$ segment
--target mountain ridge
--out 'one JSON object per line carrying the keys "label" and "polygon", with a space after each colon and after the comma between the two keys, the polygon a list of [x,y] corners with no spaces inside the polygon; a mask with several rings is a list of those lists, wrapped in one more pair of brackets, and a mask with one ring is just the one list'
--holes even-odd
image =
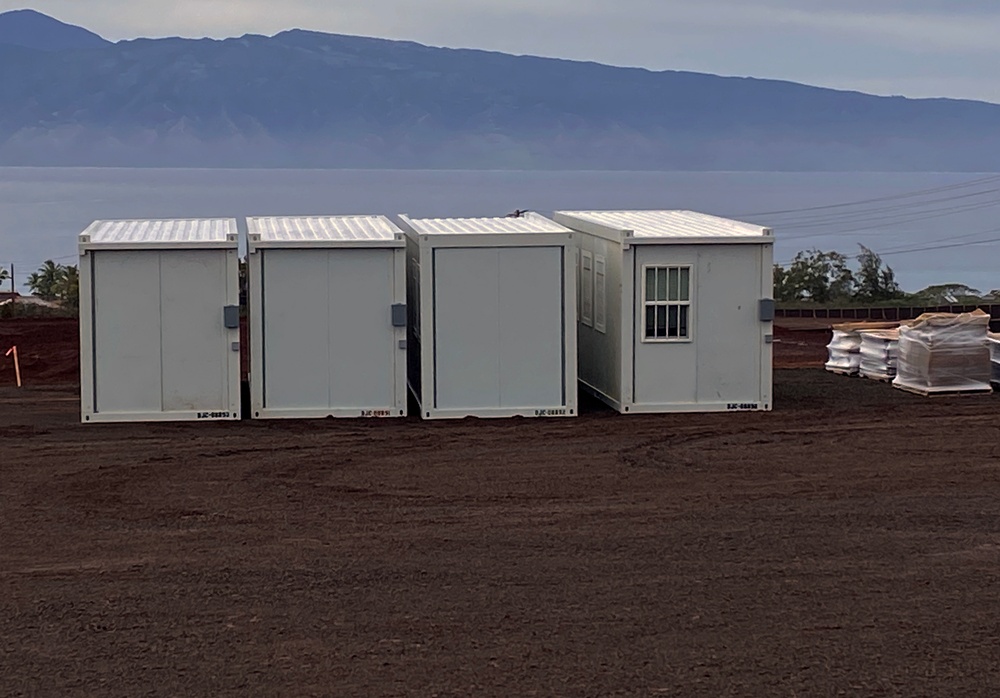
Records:
{"label": "mountain ridge", "polygon": [[[269,37],[252,34],[226,39],[136,39],[81,49],[36,50],[0,45],[4,62],[18,69],[0,76],[0,164],[53,165],[612,169],[848,170],[853,169],[991,171],[1000,160],[1000,105],[966,99],[883,97],[771,79],[722,76],[684,71],[660,71],[470,49],[436,48],[412,42],[293,29]],[[0,15],[1,38],[7,16]]]}
{"label": "mountain ridge", "polygon": [[29,9],[8,11],[0,15],[0,44],[15,45],[37,50],[48,51],[78,50],[82,49],[101,48],[112,44],[97,34],[81,27],[65,23],[42,13]]}

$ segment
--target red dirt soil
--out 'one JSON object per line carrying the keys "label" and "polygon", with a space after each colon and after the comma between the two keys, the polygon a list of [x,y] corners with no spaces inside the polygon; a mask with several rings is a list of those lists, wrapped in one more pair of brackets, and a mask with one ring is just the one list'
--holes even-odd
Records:
{"label": "red dirt soil", "polygon": [[0,388],[0,696],[532,696],[624,695],[665,696],[998,696],[1000,680],[1000,397],[923,399],[875,382],[807,370],[775,371],[775,413],[620,415],[592,404],[577,419],[251,421],[231,423],[80,425],[77,387]]}
{"label": "red dirt soil", "polygon": [[13,346],[17,345],[23,380],[26,385],[55,385],[74,384],[79,382],[79,333],[77,320],[73,318],[58,318],[44,319],[27,318],[23,319],[0,319],[0,385],[15,385],[13,357],[2,356]]}
{"label": "red dirt soil", "polygon": [[[79,381],[79,332],[77,320],[72,318],[55,318],[51,319],[26,319],[0,320],[0,385],[14,385],[15,377],[12,358],[2,356],[13,344],[18,346],[23,378],[26,385],[40,386],[74,384]],[[775,368],[821,367],[826,358],[826,345],[831,337],[827,328],[803,330],[789,329],[779,326],[775,328],[774,361]],[[248,344],[245,320],[241,329],[241,353],[242,375],[247,376],[249,369]]]}

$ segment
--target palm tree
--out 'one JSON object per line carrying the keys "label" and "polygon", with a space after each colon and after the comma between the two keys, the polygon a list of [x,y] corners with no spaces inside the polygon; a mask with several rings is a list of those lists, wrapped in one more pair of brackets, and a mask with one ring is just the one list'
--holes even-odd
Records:
{"label": "palm tree", "polygon": [[33,294],[45,300],[55,300],[57,296],[56,292],[56,288],[64,272],[64,268],[51,260],[47,260],[38,271],[33,273],[28,277],[27,284]]}
{"label": "palm tree", "polygon": [[78,270],[75,265],[69,265],[64,267],[60,267],[61,272],[60,277],[55,286],[54,291],[57,298],[66,306],[75,309],[79,307],[79,279]]}

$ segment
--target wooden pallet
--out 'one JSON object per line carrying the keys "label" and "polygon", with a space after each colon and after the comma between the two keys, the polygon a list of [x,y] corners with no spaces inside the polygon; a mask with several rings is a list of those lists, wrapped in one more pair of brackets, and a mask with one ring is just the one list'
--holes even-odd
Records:
{"label": "wooden pallet", "polygon": [[860,375],[858,370],[844,369],[824,367],[826,371],[839,375],[853,377],[857,377]]}
{"label": "wooden pallet", "polygon": [[910,393],[924,397],[956,397],[970,395],[987,395],[992,393],[994,389],[990,388],[963,390],[926,390],[901,384],[894,384],[894,387],[904,391]]}
{"label": "wooden pallet", "polygon": [[884,376],[872,375],[861,373],[863,374],[859,374],[866,379],[878,382],[890,384],[894,381],[895,376]]}

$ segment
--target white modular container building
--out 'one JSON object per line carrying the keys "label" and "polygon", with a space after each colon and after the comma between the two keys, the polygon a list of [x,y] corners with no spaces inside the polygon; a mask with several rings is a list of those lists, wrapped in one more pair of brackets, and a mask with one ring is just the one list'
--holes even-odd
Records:
{"label": "white modular container building", "polygon": [[80,266],[81,404],[83,422],[198,420],[240,419],[238,231],[235,219],[209,219],[205,220],[146,220],[96,221],[79,236]]}
{"label": "white modular container building", "polygon": [[251,354],[251,402],[253,418],[382,417],[406,416],[407,406],[406,367],[406,274],[404,233],[384,216],[251,218],[247,219],[250,286],[249,303]]}
{"label": "white modular container building", "polygon": [[575,233],[538,214],[528,213],[520,217],[447,219],[400,219],[407,232],[410,383],[424,418],[576,416],[577,410]]}
{"label": "white modular container building", "polygon": [[773,237],[770,229],[695,212],[665,211],[564,211],[553,214],[556,221],[579,232],[580,296],[579,319],[579,371],[583,387],[622,413],[771,410],[772,404]]}

